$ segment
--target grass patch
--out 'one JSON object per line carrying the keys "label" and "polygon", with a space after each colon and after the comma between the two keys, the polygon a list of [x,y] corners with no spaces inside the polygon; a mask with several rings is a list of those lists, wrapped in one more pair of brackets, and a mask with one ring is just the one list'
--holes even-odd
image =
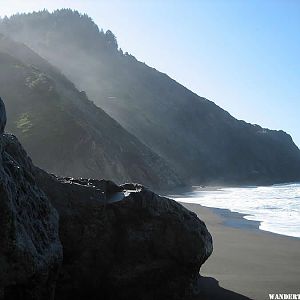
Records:
{"label": "grass patch", "polygon": [[22,133],[28,133],[33,126],[33,124],[30,118],[30,114],[27,112],[22,114],[21,114],[20,118],[16,121],[16,125],[19,130],[21,130]]}

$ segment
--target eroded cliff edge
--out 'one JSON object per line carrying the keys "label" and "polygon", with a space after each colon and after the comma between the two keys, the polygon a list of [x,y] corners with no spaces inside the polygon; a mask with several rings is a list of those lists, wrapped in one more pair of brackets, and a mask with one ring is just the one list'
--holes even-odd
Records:
{"label": "eroded cliff edge", "polygon": [[212,253],[212,239],[205,225],[197,216],[174,201],[157,195],[141,185],[134,184],[116,185],[112,182],[103,180],[60,178],[49,174],[34,166],[19,142],[13,135],[0,133],[0,295],[0,299],[162,299],[183,299],[192,293],[193,282],[197,279],[200,267]]}

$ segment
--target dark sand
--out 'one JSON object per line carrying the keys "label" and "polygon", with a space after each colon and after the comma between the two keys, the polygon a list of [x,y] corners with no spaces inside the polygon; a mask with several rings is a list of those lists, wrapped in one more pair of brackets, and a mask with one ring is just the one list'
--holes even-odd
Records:
{"label": "dark sand", "polygon": [[289,294],[293,293],[300,294],[300,239],[283,236],[259,230],[258,227],[259,223],[245,220],[242,215],[225,210],[213,209],[207,208],[194,204],[181,204],[193,211],[204,221],[213,237],[214,243],[214,251],[212,255],[202,267],[200,272],[203,277],[200,282],[200,287],[202,291],[202,299],[269,299],[269,293],[284,293]]}

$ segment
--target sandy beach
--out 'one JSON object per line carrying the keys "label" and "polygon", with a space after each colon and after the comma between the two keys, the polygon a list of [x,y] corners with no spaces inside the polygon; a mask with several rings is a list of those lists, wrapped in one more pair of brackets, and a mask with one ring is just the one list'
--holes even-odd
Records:
{"label": "sandy beach", "polygon": [[214,243],[214,251],[212,255],[202,267],[200,272],[202,276],[200,284],[202,299],[269,299],[269,294],[283,293],[288,294],[300,294],[300,239],[288,237],[267,232],[258,229],[258,222],[248,221],[242,218],[242,215],[225,210],[207,208],[196,204],[189,204],[181,203],[187,208],[195,212],[206,224],[213,237]]}

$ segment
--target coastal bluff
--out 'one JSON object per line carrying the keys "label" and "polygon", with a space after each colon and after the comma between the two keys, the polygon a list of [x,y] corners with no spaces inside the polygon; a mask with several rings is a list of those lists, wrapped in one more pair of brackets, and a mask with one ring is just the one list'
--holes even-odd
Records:
{"label": "coastal bluff", "polygon": [[[70,9],[61,9],[54,12],[45,11],[12,16],[0,24],[0,32],[9,38],[24,44],[44,58],[53,66],[60,70],[78,89],[86,92],[86,96],[136,138],[158,156],[145,164],[145,169],[150,173],[152,161],[161,161],[154,166],[151,180],[162,174],[150,188],[157,190],[158,182],[167,183],[166,179],[170,180],[169,187],[165,185],[161,190],[178,188],[178,179],[185,185],[266,185],[300,181],[300,151],[290,135],[281,130],[272,130],[238,119],[212,101],[196,94],[172,78],[130,55],[119,50],[116,37],[109,30],[107,34],[99,29],[97,25],[89,16]],[[125,166],[126,174],[131,170],[133,175],[143,168],[143,156],[136,168],[135,159]],[[15,44],[7,54],[17,56],[23,61],[28,61],[27,55],[21,55],[20,47]],[[80,169],[81,174],[57,174],[65,176],[95,177],[88,167]],[[8,91],[6,84],[0,82],[0,88],[7,90],[7,97],[16,102],[13,91]],[[143,181],[143,172],[139,172],[138,176],[129,181],[139,181],[149,186],[150,179]],[[116,172],[122,165],[119,161],[107,178],[116,178]],[[84,114],[84,118],[93,119],[93,114]],[[121,147],[127,144],[128,137],[122,140]],[[112,148],[105,151],[105,156],[111,155]],[[51,167],[57,160],[49,157]],[[31,64],[38,65],[32,54]],[[31,157],[36,161],[39,152]],[[84,152],[74,161],[78,163]],[[268,116],[268,108],[262,120]],[[95,125],[99,128],[103,128],[103,124]],[[161,172],[156,172],[161,164]],[[112,165],[113,158],[107,165]],[[41,65],[40,70],[46,70]],[[5,50],[7,44],[3,42]],[[114,136],[114,143],[118,139]],[[169,167],[168,176],[165,175]]]}
{"label": "coastal bluff", "polygon": [[0,300],[86,299],[187,299],[193,295],[201,266],[213,252],[212,238],[205,225],[197,216],[176,202],[158,195],[143,186],[136,184],[117,185],[110,181],[104,180],[63,178],[52,175],[34,166],[32,162],[15,136],[1,132],[0,139]]}

